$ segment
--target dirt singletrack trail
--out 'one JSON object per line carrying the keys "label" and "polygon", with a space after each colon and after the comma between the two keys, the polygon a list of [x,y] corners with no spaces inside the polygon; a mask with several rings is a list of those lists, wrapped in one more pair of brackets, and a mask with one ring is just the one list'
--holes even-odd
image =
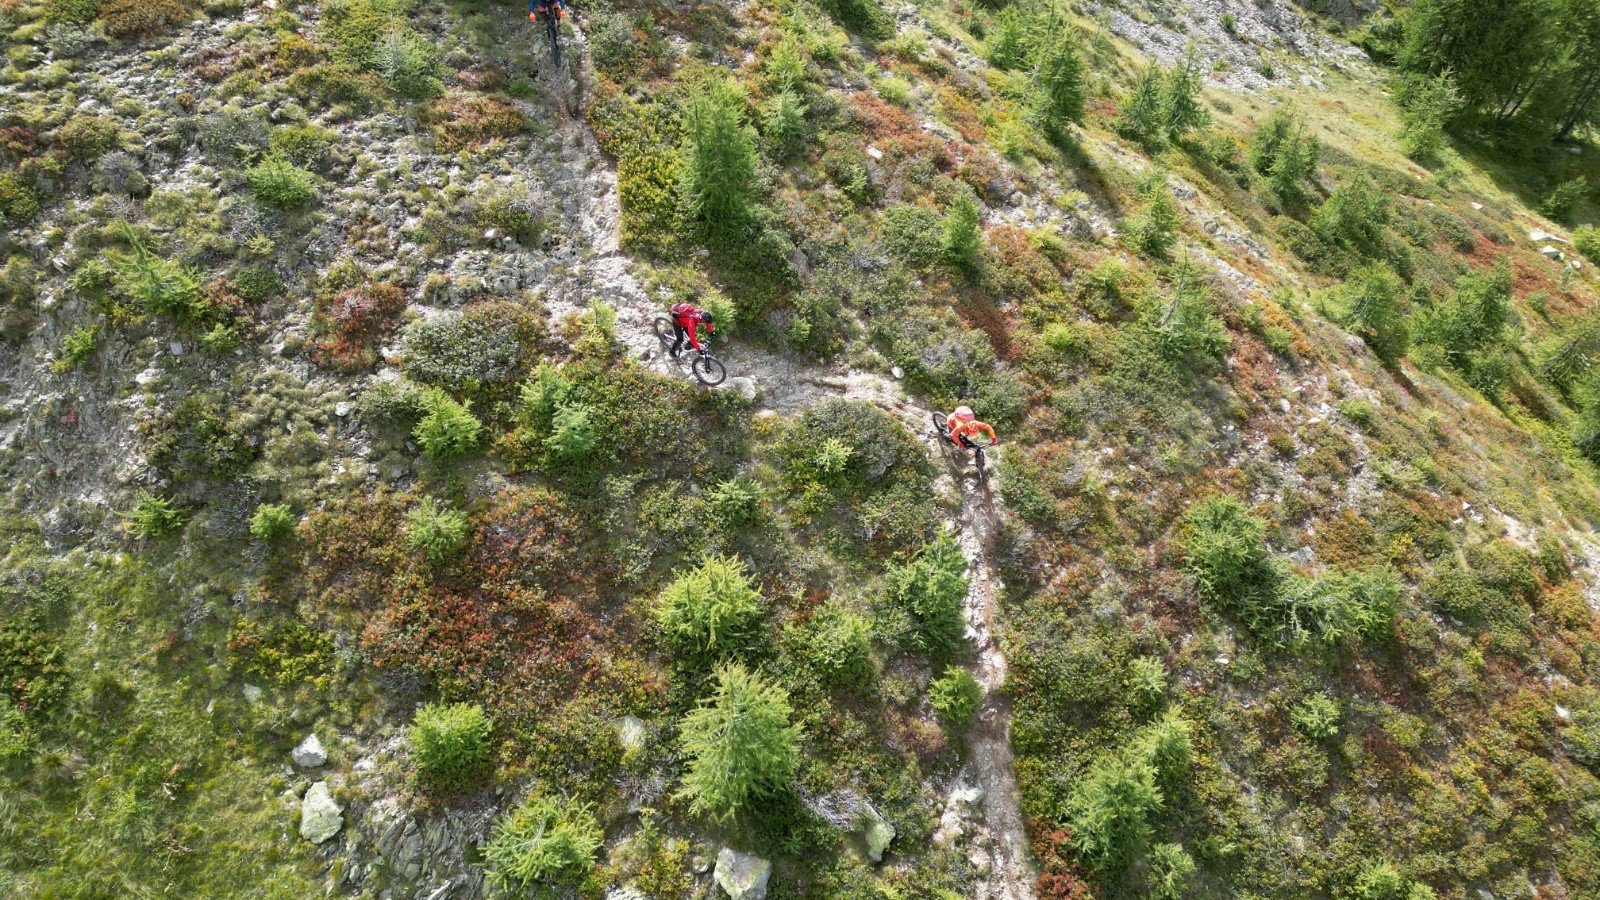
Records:
{"label": "dirt singletrack trail", "polygon": [[[940,491],[959,497],[959,513],[945,522],[957,537],[969,564],[969,589],[964,606],[966,633],[975,651],[971,668],[985,694],[972,728],[967,762],[946,787],[947,805],[940,832],[962,849],[978,875],[973,897],[985,900],[1032,900],[1035,876],[1019,806],[1010,745],[1011,702],[1003,690],[1007,667],[995,632],[1002,588],[987,555],[997,522],[997,482],[978,483],[966,453],[956,457],[934,432],[930,408],[909,396],[898,381],[866,371],[814,365],[780,351],[719,342],[715,351],[727,366],[729,378],[720,389],[746,392],[762,410],[789,415],[833,397],[866,401],[894,415],[943,463]],[[579,223],[585,248],[574,248],[569,280],[564,289],[547,295],[545,302],[554,316],[584,311],[598,301],[615,308],[617,340],[631,357],[651,369],[671,377],[691,378],[687,358],[674,362],[662,352],[651,323],[671,305],[669,297],[651,297],[632,273],[632,260],[619,248],[620,218],[616,174],[584,118],[593,81],[586,39],[575,22],[568,53],[576,63],[576,75],[558,86],[548,79],[552,109],[556,111],[564,173],[554,185],[572,220]],[[958,825],[964,811],[975,813],[975,827],[969,830]]]}

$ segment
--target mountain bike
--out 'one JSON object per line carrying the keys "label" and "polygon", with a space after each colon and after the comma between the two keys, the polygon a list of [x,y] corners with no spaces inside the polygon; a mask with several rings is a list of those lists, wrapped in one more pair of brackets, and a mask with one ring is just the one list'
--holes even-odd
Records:
{"label": "mountain bike", "polygon": [[[694,376],[701,384],[712,387],[719,385],[726,379],[726,369],[722,362],[710,354],[710,334],[701,341],[702,347],[691,362],[691,370]],[[659,316],[654,320],[653,329],[661,344],[663,352],[668,352],[675,342],[676,336],[675,327],[671,317]]]}
{"label": "mountain bike", "polygon": [[561,66],[560,26],[559,22],[560,18],[552,7],[544,16],[546,24],[548,38],[550,45],[553,63],[554,67],[559,70]]}
{"label": "mountain bike", "polygon": [[[962,446],[973,451],[977,474],[980,483],[986,483],[987,479],[986,451],[984,446],[972,442],[963,437]],[[943,443],[947,445],[951,444],[950,430],[947,423],[947,416],[934,410],[932,417],[936,432]]]}

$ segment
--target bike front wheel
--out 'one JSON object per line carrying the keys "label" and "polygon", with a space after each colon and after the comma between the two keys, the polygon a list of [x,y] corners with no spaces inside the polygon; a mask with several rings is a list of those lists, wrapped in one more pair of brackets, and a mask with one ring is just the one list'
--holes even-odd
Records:
{"label": "bike front wheel", "polygon": [[561,64],[561,50],[559,38],[559,18],[553,9],[547,14],[547,31],[554,65],[559,68]]}
{"label": "bike front wheel", "polygon": [[721,384],[726,379],[726,370],[721,361],[709,355],[695,357],[691,367],[695,377],[701,384],[714,387]]}
{"label": "bike front wheel", "polygon": [[981,483],[987,481],[986,455],[985,450],[981,447],[975,449],[975,461],[978,478]]}

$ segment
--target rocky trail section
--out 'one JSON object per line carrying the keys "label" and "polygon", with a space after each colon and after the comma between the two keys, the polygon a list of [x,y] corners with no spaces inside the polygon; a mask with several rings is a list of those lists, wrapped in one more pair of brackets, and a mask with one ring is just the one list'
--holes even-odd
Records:
{"label": "rocky trail section", "polygon": [[[941,492],[959,497],[960,514],[946,522],[957,536],[969,565],[969,589],[965,602],[966,634],[974,648],[973,671],[986,694],[969,736],[969,761],[951,782],[937,840],[959,842],[978,875],[974,896],[994,900],[1025,900],[1032,897],[1034,876],[1020,810],[1010,747],[1010,699],[1004,692],[1006,665],[996,633],[1002,585],[989,564],[988,551],[998,519],[995,483],[980,484],[973,473],[952,468],[940,480]],[[575,256],[570,277],[545,297],[552,314],[580,313],[601,300],[617,310],[617,339],[639,362],[667,376],[690,378],[687,362],[672,361],[662,353],[650,325],[671,300],[649,295],[632,273],[630,259],[619,250],[618,227],[620,217],[615,170],[596,162],[605,159],[591,131],[579,115],[560,120],[562,172],[583,173],[551,188],[569,205],[563,212],[581,225],[588,255]],[[813,366],[780,351],[722,344],[716,348],[731,374],[723,389],[740,390],[764,411],[792,413],[835,396],[871,403],[896,417],[935,454],[948,454],[933,430],[930,409],[913,399],[894,379],[862,370]],[[552,102],[554,108],[583,107],[587,96],[575,104]],[[581,33],[572,48],[576,57],[584,45]],[[976,812],[980,824],[974,829],[966,822]],[[586,78],[567,87],[578,91]]]}

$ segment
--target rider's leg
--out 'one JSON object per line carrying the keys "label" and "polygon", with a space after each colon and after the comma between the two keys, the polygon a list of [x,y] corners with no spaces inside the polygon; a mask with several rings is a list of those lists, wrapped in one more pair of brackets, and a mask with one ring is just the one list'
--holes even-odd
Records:
{"label": "rider's leg", "polygon": [[678,356],[681,348],[686,339],[686,330],[680,325],[674,324],[675,340],[668,354],[674,358]]}

